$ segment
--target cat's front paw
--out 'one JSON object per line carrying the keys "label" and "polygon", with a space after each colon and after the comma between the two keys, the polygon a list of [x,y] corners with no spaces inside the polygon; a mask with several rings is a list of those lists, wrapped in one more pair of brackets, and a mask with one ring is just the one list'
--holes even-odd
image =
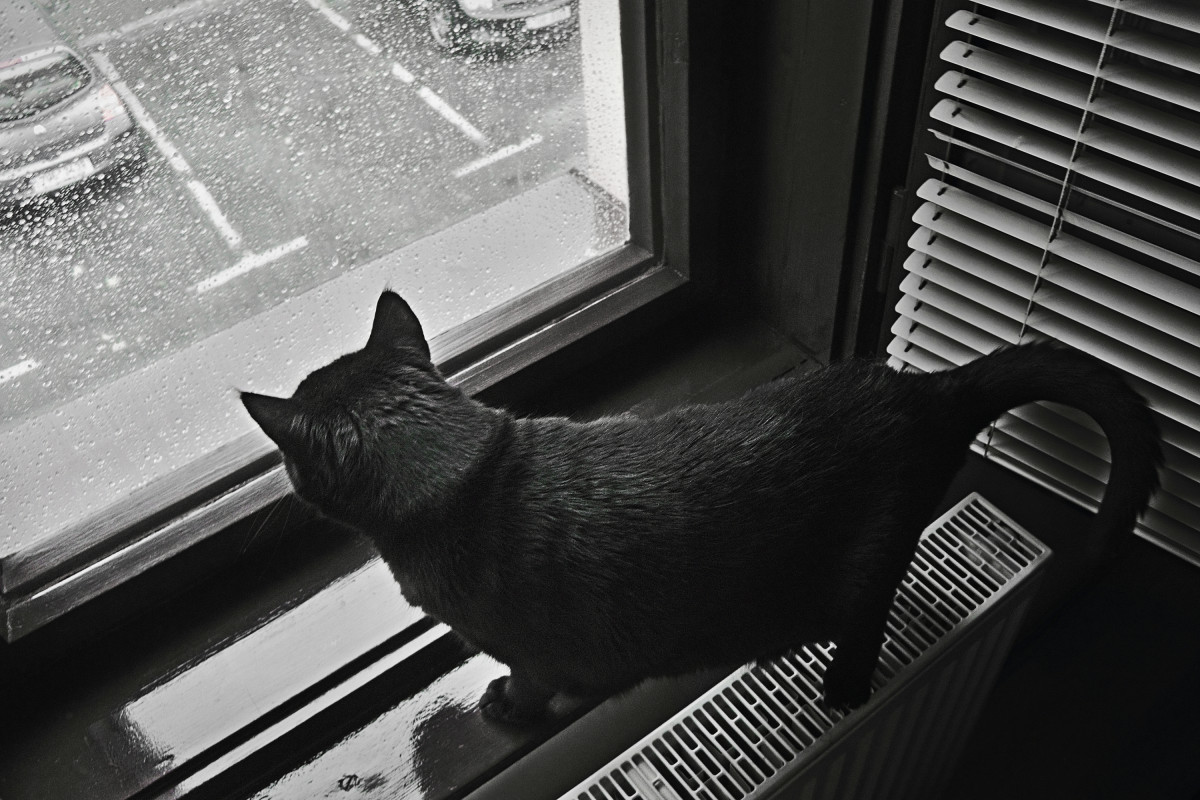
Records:
{"label": "cat's front paw", "polygon": [[479,705],[482,714],[489,719],[509,724],[520,725],[528,725],[539,721],[545,717],[547,709],[545,698],[537,699],[521,696],[520,691],[514,691],[512,676],[506,676],[491,681],[480,700]]}

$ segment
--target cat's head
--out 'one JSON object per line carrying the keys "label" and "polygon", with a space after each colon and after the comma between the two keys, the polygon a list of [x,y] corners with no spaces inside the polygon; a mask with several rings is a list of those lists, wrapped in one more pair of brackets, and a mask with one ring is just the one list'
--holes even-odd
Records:
{"label": "cat's head", "polygon": [[244,392],[240,396],[249,414],[282,451],[287,472],[298,495],[330,516],[352,523],[393,516],[435,495],[462,470],[460,454],[473,448],[460,446],[455,440],[467,434],[473,404],[444,380],[430,360],[430,351],[419,321],[407,303],[396,293],[386,290],[379,298],[370,335],[364,349],[343,356],[307,376],[289,399]]}

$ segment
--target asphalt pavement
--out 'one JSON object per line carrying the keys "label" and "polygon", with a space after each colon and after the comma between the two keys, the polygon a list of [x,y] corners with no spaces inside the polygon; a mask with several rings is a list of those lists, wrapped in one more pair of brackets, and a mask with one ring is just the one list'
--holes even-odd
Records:
{"label": "asphalt pavement", "polygon": [[479,56],[445,55],[433,47],[418,11],[398,0],[343,2],[335,0],[194,0],[168,4],[129,0],[46,1],[49,13],[105,74],[134,116],[145,139],[146,160],[139,168],[69,189],[0,217],[0,428],[71,399],[313,287],[579,166],[587,158],[579,36],[550,48]]}

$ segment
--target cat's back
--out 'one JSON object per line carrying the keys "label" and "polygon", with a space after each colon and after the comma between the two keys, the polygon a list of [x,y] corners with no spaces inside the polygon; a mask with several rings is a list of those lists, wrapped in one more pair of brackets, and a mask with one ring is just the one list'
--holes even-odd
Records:
{"label": "cat's back", "polygon": [[[590,654],[557,667],[581,684],[602,680],[584,674],[614,653],[642,653],[647,661],[628,668],[638,676],[664,668],[658,653],[732,653],[732,661],[753,657],[764,642],[774,646],[793,642],[796,629],[826,634],[830,622],[810,600],[836,590],[830,582],[845,566],[843,556],[879,506],[871,486],[896,460],[882,454],[878,431],[857,418],[860,408],[889,405],[881,398],[896,390],[889,375],[864,364],[849,364],[771,383],[729,402],[680,408],[651,418],[626,415],[585,422],[551,418],[514,419],[491,486],[473,518],[477,547],[463,583],[465,593],[488,598],[485,616],[457,620],[474,640],[513,657],[511,640],[495,641],[498,616],[517,627],[536,617],[542,636],[555,640],[554,652]],[[780,631],[754,628],[738,609],[755,608],[766,597],[772,607],[817,608],[807,617],[797,611]],[[637,630],[637,645],[611,640],[633,635]],[[603,669],[619,675],[625,666],[611,664]]]}
{"label": "cat's back", "polygon": [[714,506],[756,508],[768,500],[796,504],[795,492],[816,495],[844,469],[862,469],[865,460],[894,445],[899,431],[914,427],[909,419],[924,406],[919,387],[888,368],[871,362],[851,361],[770,382],[732,400],[706,405],[690,405],[645,418],[629,414],[582,422],[559,418],[531,418],[514,421],[515,488],[532,497],[569,497],[578,502],[647,504],[684,514],[689,506],[712,519]]}

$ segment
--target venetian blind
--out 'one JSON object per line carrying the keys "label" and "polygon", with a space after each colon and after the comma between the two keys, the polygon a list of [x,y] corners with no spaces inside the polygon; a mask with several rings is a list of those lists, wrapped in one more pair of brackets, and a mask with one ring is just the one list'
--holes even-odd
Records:
{"label": "venetian blind", "polygon": [[[941,50],[925,151],[929,170],[916,192],[919,198],[889,353],[893,366],[930,371],[965,363],[1004,344],[1053,337],[1121,368],[1154,409],[1165,437],[1166,463],[1163,486],[1137,532],[1200,564],[1200,3],[1139,0],[984,0],[955,11],[945,21],[952,41]],[[977,451],[1084,505],[1095,508],[1103,492],[1110,457],[1106,440],[1090,418],[1061,406],[1044,404],[1016,409],[976,439]]]}

